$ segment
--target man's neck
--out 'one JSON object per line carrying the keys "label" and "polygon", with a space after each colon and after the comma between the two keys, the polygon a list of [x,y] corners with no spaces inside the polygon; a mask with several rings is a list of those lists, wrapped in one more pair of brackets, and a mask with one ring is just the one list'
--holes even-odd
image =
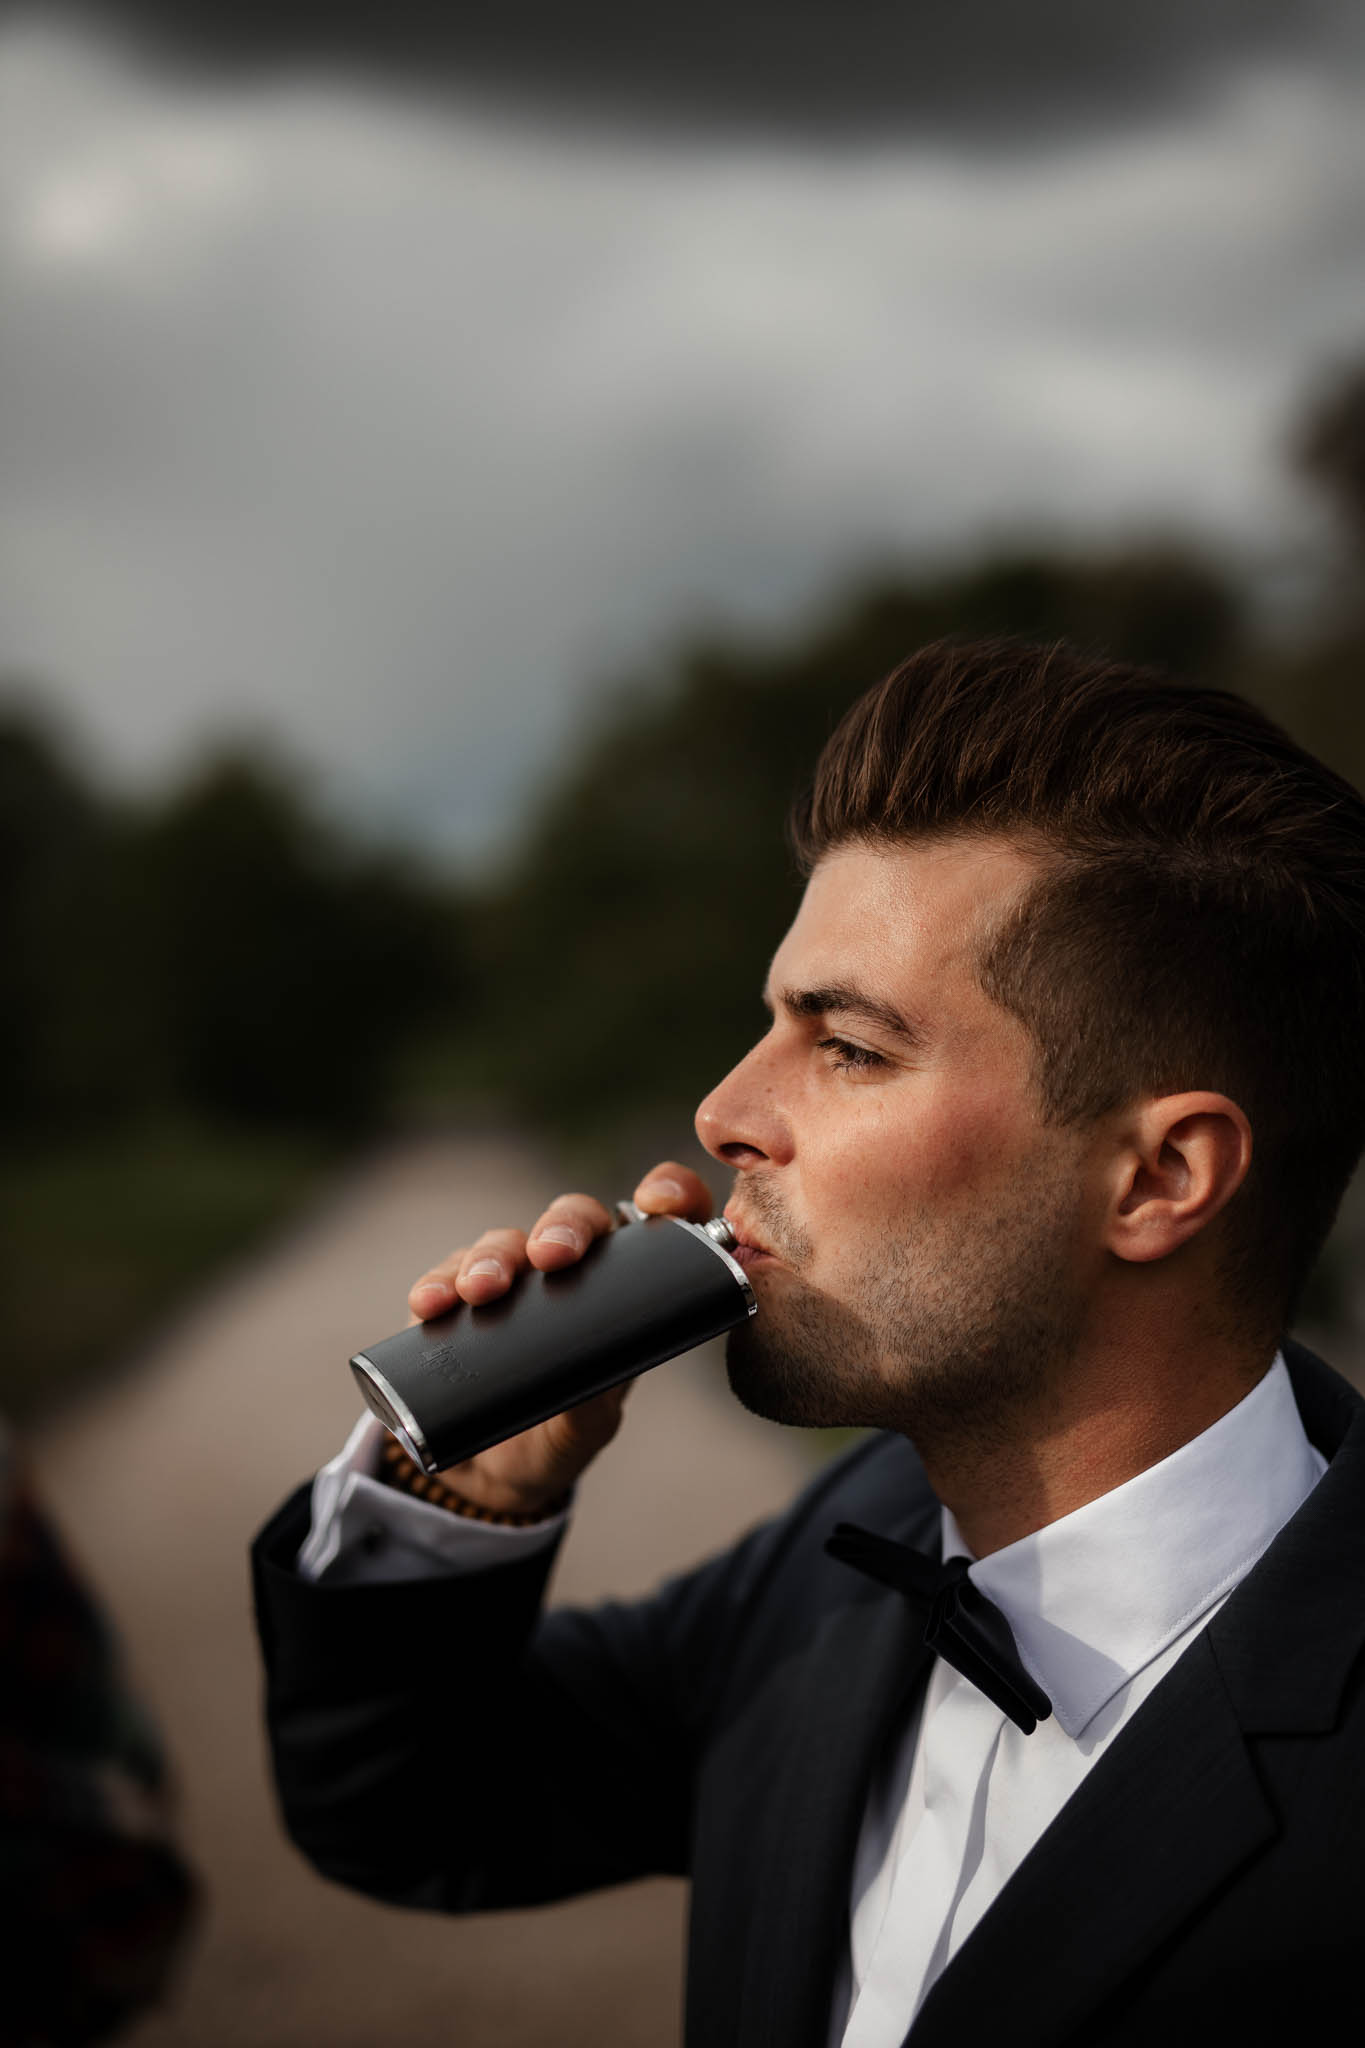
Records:
{"label": "man's neck", "polygon": [[1065,1387],[1051,1390],[1046,1408],[1013,1418],[986,1447],[978,1433],[969,1441],[916,1444],[935,1493],[951,1511],[975,1556],[982,1558],[1017,1541],[1108,1492],[1166,1458],[1214,1424],[1249,1393],[1273,1363],[1277,1345],[1271,1340],[1253,1345],[1229,1345],[1197,1359],[1163,1350],[1139,1356],[1134,1347],[1077,1365],[1068,1373]]}

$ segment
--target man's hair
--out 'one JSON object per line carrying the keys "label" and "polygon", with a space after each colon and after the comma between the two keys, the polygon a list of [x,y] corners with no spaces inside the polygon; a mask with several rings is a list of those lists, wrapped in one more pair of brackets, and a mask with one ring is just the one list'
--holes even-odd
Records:
{"label": "man's hair", "polygon": [[812,789],[793,812],[793,838],[806,871],[834,847],[958,834],[996,834],[1042,851],[1038,878],[981,943],[976,967],[983,990],[1026,1025],[1036,1048],[1036,1082],[1047,1121],[1077,1127],[1146,1097],[1193,1089],[1223,1092],[1241,1105],[1253,1128],[1253,1166],[1224,1214],[1222,1264],[1230,1307],[1253,1321],[1290,1318],[1365,1142],[1365,804],[1351,786],[1240,697],[1081,654],[1077,649],[1002,641],[936,644],[916,654],[853,705],[824,749]]}

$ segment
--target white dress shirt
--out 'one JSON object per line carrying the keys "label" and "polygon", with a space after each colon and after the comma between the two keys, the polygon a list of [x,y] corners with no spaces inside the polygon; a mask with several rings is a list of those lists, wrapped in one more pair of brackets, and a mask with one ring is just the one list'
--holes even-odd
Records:
{"label": "white dress shirt", "polygon": [[[950,1666],[935,1659],[922,1701],[875,1767],[854,1862],[848,1944],[831,2014],[830,2048],[899,2048],[928,1990],[1094,1763],[1303,1502],[1326,1466],[1305,1436],[1281,1355],[1255,1389],[1210,1428],[1123,1485],[971,1566],[971,1579],[1009,1619],[1021,1659],[1052,1699],[1053,1713],[1028,1737]],[[305,1576],[371,1581],[479,1568],[549,1542],[566,1517],[522,1530],[462,1519],[372,1478],[383,1432],[368,1416],[314,1483],[312,1527],[297,1562]],[[943,1510],[943,1556],[971,1555],[950,1512]]]}
{"label": "white dress shirt", "polygon": [[527,1527],[511,1527],[463,1517],[397,1489],[374,1476],[388,1432],[368,1411],[359,1419],[341,1452],[317,1473],[312,1489],[310,1530],[295,1563],[302,1576],[335,1584],[400,1580],[479,1570],[548,1545],[568,1520],[568,1510]]}
{"label": "white dress shirt", "polygon": [[[1306,1439],[1282,1356],[1238,1405],[1162,1462],[1035,1533],[972,1564],[971,1580],[1005,1612],[1024,1665],[1049,1694],[1054,1712],[1028,1736],[940,1658],[932,1668],[921,1712],[892,1745],[875,1773],[855,1858],[849,1948],[832,2018],[831,2048],[899,2048],[928,1990],[1088,1771],[1298,1508],[1326,1466]],[[943,1555],[972,1555],[950,1513],[943,1511]]]}

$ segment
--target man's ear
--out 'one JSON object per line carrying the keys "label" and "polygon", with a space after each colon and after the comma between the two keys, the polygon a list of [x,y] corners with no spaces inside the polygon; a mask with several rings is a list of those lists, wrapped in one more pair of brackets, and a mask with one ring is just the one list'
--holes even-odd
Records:
{"label": "man's ear", "polygon": [[1115,1199],[1107,1222],[1106,1247],[1122,1259],[1137,1263],[1162,1259],[1190,1240],[1222,1210],[1244,1181],[1252,1158],[1252,1130],[1247,1116],[1234,1101],[1224,1095],[1201,1091],[1148,1099],[1135,1107],[1124,1121],[1115,1166]]}

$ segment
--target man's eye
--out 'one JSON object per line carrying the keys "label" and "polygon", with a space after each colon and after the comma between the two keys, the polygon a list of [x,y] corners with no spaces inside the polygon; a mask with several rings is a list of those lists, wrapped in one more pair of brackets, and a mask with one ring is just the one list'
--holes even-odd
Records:
{"label": "man's eye", "polygon": [[830,1064],[836,1070],[873,1069],[887,1064],[883,1056],[867,1048],[837,1037],[828,1037],[818,1042],[819,1048],[831,1054]]}

